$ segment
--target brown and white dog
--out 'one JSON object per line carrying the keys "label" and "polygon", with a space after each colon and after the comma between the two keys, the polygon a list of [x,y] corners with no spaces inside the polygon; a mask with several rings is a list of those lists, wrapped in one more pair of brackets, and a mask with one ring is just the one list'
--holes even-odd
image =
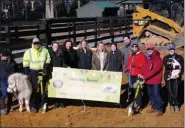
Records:
{"label": "brown and white dog", "polygon": [[26,109],[29,113],[30,111],[30,99],[32,92],[32,87],[31,83],[28,78],[29,77],[25,75],[20,73],[15,73],[11,75],[8,78],[8,86],[7,91],[10,93],[14,93],[17,97],[19,102],[20,108],[19,106],[19,111],[22,112],[23,110],[23,102],[25,99],[25,103]]}

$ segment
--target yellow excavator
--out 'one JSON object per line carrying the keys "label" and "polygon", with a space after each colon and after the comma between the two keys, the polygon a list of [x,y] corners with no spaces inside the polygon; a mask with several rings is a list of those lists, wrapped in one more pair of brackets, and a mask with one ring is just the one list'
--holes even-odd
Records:
{"label": "yellow excavator", "polygon": [[180,47],[184,46],[184,39],[183,32],[184,20],[183,22],[184,17],[183,13],[184,9],[183,4],[183,0],[168,0],[170,1],[164,0],[143,0],[144,3],[147,2],[149,3],[149,9],[144,9],[143,7],[137,6],[136,7],[136,11],[133,15],[133,33],[134,37],[137,37],[138,42],[145,45],[148,43],[153,43],[158,46],[165,46],[170,43],[174,42],[177,48]]}

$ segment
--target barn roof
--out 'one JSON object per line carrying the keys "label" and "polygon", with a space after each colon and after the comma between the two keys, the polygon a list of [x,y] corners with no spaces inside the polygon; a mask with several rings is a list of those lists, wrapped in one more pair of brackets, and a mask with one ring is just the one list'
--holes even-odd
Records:
{"label": "barn roof", "polygon": [[114,8],[118,7],[115,3],[102,1],[93,1],[95,4],[103,8]]}
{"label": "barn roof", "polygon": [[101,1],[90,1],[90,2],[84,5],[77,9],[75,10],[77,10],[84,7],[89,5],[93,3],[100,7],[104,9],[105,8],[118,8],[117,4],[111,2]]}
{"label": "barn roof", "polygon": [[143,3],[143,1],[141,0],[122,0],[118,2],[115,3],[117,4],[121,4],[119,3],[126,4],[134,4]]}

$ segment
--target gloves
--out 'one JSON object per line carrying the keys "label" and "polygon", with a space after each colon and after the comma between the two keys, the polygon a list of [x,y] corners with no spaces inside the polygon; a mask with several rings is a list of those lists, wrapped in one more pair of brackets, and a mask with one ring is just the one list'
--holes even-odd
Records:
{"label": "gloves", "polygon": [[47,70],[44,69],[41,71],[43,76],[47,75]]}

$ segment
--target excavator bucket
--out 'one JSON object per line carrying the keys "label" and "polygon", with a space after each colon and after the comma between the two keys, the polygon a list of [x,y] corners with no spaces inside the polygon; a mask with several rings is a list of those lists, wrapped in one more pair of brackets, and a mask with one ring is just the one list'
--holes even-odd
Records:
{"label": "excavator bucket", "polygon": [[[180,47],[184,46],[183,38],[182,29],[179,25],[172,20],[162,16],[154,12],[152,12],[148,10],[138,6],[136,6],[136,11],[137,12],[133,13],[133,34],[136,38],[137,37],[138,42],[139,42],[146,45],[148,42],[153,43],[157,46],[165,46],[170,43],[172,42],[176,43],[177,48],[178,47]],[[149,39],[145,34],[146,31],[150,32],[152,36],[151,35]]]}

